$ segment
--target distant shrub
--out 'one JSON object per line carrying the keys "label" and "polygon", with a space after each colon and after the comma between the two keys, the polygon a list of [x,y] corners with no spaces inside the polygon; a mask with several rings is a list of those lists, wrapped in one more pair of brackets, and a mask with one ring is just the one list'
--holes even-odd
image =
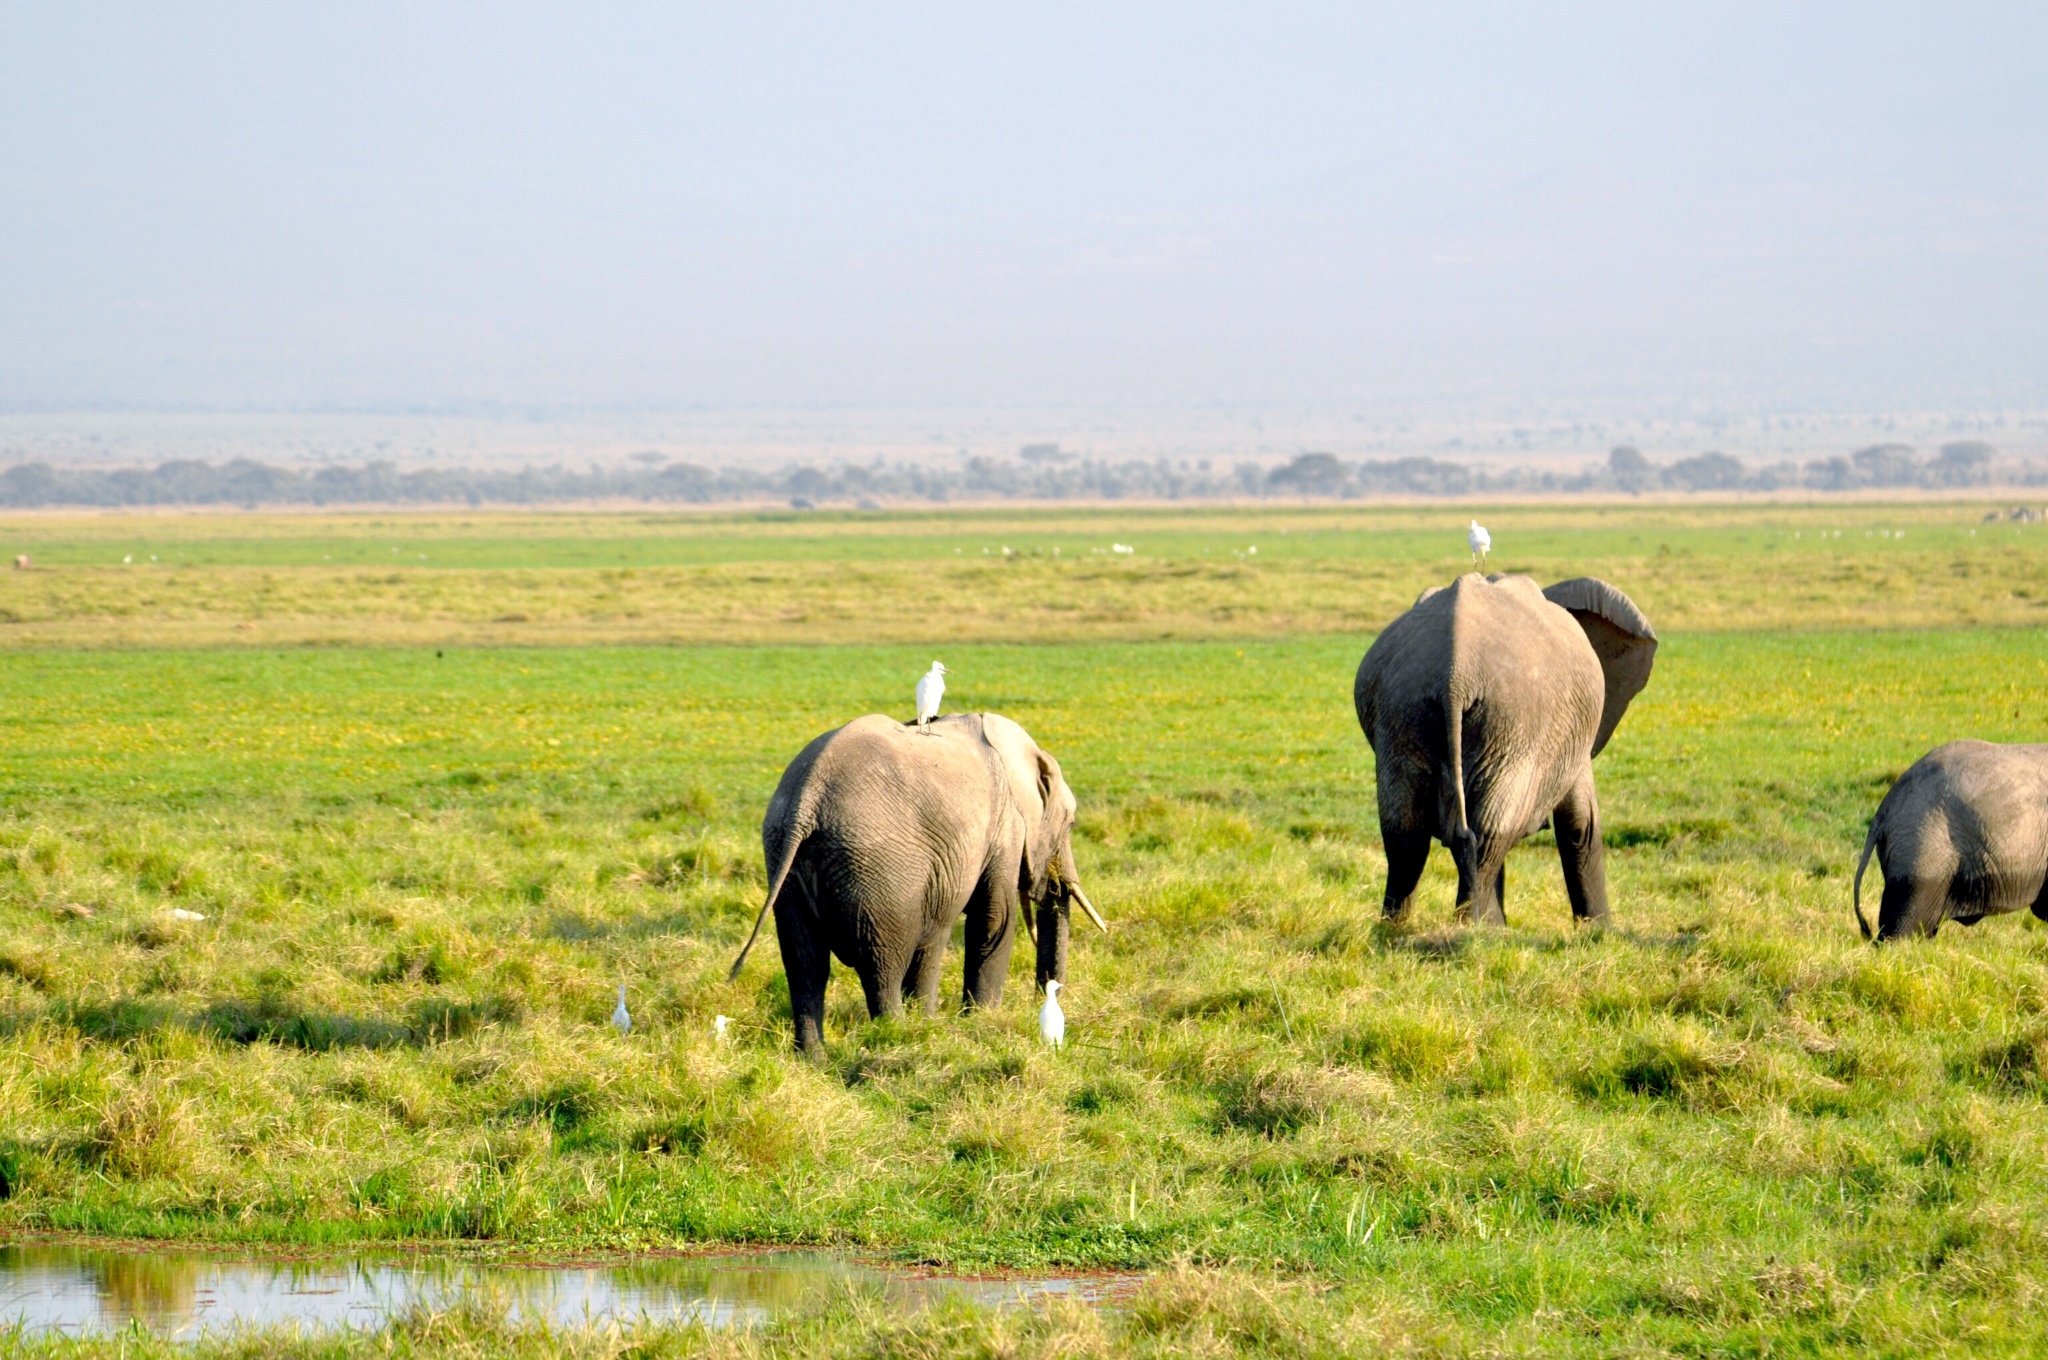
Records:
{"label": "distant shrub", "polygon": [[1745,481],[1745,469],[1740,460],[1721,452],[1709,452],[1678,461],[1665,470],[1665,479],[1672,485],[1691,491],[1728,490],[1739,489]]}

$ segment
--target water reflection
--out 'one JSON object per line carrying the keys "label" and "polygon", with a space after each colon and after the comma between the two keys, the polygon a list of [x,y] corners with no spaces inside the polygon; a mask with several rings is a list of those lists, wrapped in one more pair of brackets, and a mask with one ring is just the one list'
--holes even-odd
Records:
{"label": "water reflection", "polygon": [[1128,1277],[977,1279],[897,1273],[818,1253],[788,1252],[726,1257],[643,1257],[623,1262],[570,1266],[480,1264],[442,1258],[347,1257],[322,1260],[264,1260],[186,1251],[125,1250],[63,1244],[0,1245],[0,1323],[21,1323],[29,1333],[114,1331],[136,1322],[168,1338],[185,1339],[242,1325],[294,1324],[304,1328],[374,1327],[414,1306],[445,1308],[465,1299],[481,1299],[513,1318],[571,1325],[616,1320],[699,1321],[719,1329],[766,1317],[848,1283],[883,1297],[895,1307],[916,1308],[953,1296],[1001,1306],[1060,1294],[1100,1304],[1132,1282]]}

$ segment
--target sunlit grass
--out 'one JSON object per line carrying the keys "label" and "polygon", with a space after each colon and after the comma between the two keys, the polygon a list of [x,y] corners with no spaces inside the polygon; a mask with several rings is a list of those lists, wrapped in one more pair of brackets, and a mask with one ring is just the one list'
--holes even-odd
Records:
{"label": "sunlit grass", "polygon": [[[952,705],[1010,713],[1059,756],[1082,801],[1076,856],[1115,931],[1076,936],[1066,1052],[1037,1044],[1027,960],[999,1012],[868,1024],[850,975],[835,978],[823,1065],[790,1055],[786,996],[771,948],[730,985],[724,971],[760,900],[758,816],[783,764],[814,733],[867,710],[901,714],[934,646],[45,650],[0,657],[0,1227],[311,1243],[428,1238],[532,1250],[724,1242],[815,1243],[958,1264],[1139,1266],[1164,1272],[1129,1314],[882,1318],[846,1303],[746,1338],[648,1334],[649,1353],[1202,1351],[1765,1349],[2025,1349],[2041,1296],[2048,1160],[2048,930],[2014,917],[1877,952],[1860,944],[1846,885],[1867,817],[1891,779],[1927,748],[1956,736],[2041,740],[2048,636],[2034,629],[1686,631],[1646,606],[1667,635],[1654,680],[1599,763],[1616,928],[1576,933],[1546,836],[1508,866],[1508,930],[1454,927],[1450,867],[1438,852],[1409,930],[1383,928],[1371,761],[1350,710],[1350,678],[1368,635],[944,647]],[[571,1347],[457,1317],[408,1340],[421,1355]],[[1921,597],[1834,586],[1828,609],[1889,625]],[[638,1023],[624,1040],[605,1022],[622,981]],[[1669,579],[1615,575],[1640,601]],[[713,1043],[711,1016],[737,1016],[734,1043]]]}
{"label": "sunlit grass", "polygon": [[1489,567],[1553,579],[1590,572],[1624,583],[1660,629],[1813,629],[1889,626],[2036,625],[2048,616],[2048,529],[1983,519],[1984,505],[1846,504],[1711,507],[1615,506],[1017,510],[864,516],[628,514],[19,516],[0,521],[0,545],[30,554],[33,568],[0,574],[0,641],[17,646],[391,644],[828,643],[1199,639],[1371,631],[1430,586],[1465,568],[1463,516],[1485,514],[1497,545]]}

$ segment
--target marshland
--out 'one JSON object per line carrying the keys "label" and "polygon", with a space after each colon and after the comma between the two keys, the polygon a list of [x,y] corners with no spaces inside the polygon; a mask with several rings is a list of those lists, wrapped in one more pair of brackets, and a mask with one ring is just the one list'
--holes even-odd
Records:
{"label": "marshland", "polygon": [[[411,1316],[379,1336],[209,1341],[225,1353],[870,1354],[1674,1352],[2028,1350],[2048,1280],[2048,929],[2024,914],[1872,950],[1849,915],[1849,874],[1876,801],[1912,760],[1952,737],[2041,741],[2048,668],[2048,531],[1992,503],[1486,505],[1495,570],[1612,580],[1662,635],[1655,673],[1597,766],[1614,911],[1611,929],[1575,930],[1547,834],[1514,852],[1505,930],[1458,926],[1441,848],[1408,923],[1384,926],[1372,759],[1351,708],[1351,677],[1377,628],[1464,568],[1465,506],[736,513],[23,515],[0,520],[0,539],[32,563],[0,580],[0,1231],[13,1238],[148,1240],[296,1252],[437,1246],[488,1257],[795,1246],[964,1271],[1143,1271],[1127,1307],[876,1309],[850,1289],[746,1331],[552,1332],[471,1309]],[[950,670],[946,710],[1006,713],[1057,755],[1080,801],[1074,854],[1112,931],[1076,931],[1063,1051],[1038,1043],[1028,949],[999,1010],[869,1022],[851,974],[834,975],[822,1063],[792,1053],[787,990],[772,948],[725,976],[764,893],[759,821],[783,765],[816,734],[868,711],[910,717],[911,686],[936,655]],[[0,1335],[0,1349],[111,1355],[117,1341]],[[607,1021],[622,983],[636,1023],[623,1037]]]}

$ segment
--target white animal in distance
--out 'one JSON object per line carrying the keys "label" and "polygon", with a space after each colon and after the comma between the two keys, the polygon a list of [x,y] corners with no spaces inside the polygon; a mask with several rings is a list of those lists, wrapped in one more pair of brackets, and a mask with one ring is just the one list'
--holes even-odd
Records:
{"label": "white animal in distance", "polygon": [[626,987],[622,983],[618,989],[618,1000],[610,1021],[620,1034],[625,1035],[631,1033],[632,1021],[626,1005]]}
{"label": "white animal in distance", "polygon": [[945,691],[944,676],[950,672],[936,659],[931,668],[917,683],[915,690],[917,709],[917,726],[923,730],[938,715]]}
{"label": "white animal in distance", "polygon": [[1042,1040],[1047,1044],[1056,1048],[1063,1046],[1066,1029],[1066,1021],[1064,1013],[1057,1000],[1057,994],[1063,984],[1056,980],[1049,980],[1046,986],[1047,998],[1040,1011],[1039,1024]]}
{"label": "white animal in distance", "polygon": [[1490,533],[1474,519],[1470,522],[1468,533],[1468,545],[1475,559],[1475,565],[1483,567],[1485,558],[1491,547]]}
{"label": "white animal in distance", "polygon": [[729,1042],[728,1029],[732,1021],[731,1017],[720,1014],[714,1016],[714,1038],[716,1042],[723,1043]]}

